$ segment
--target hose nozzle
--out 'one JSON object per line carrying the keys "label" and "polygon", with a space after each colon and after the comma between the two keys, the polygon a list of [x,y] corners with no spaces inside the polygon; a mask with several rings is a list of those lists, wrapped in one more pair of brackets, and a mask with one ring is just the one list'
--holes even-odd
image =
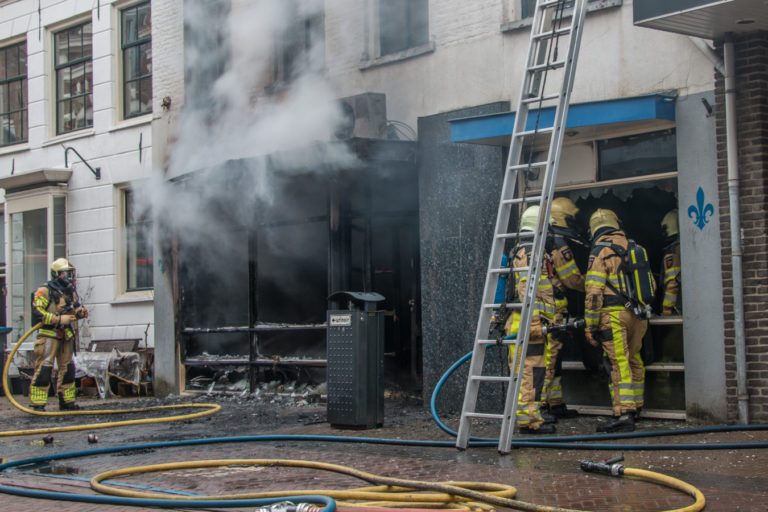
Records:
{"label": "hose nozzle", "polygon": [[624,460],[624,455],[620,455],[604,461],[596,462],[585,460],[580,461],[580,468],[585,472],[593,472],[618,477],[623,475],[624,470],[624,466],[618,463]]}

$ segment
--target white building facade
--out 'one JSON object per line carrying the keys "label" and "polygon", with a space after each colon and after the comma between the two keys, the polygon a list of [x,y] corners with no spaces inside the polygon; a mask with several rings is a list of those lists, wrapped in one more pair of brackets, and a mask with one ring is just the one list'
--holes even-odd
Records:
{"label": "white building facade", "polygon": [[80,341],[83,348],[92,340],[133,338],[154,345],[153,316],[152,252],[146,217],[136,207],[131,187],[149,177],[152,167],[152,44],[151,1],[116,2],[7,0],[0,3],[0,165],[0,187],[4,188],[3,218],[4,306],[5,324],[15,329],[8,338],[9,345],[29,327],[30,294],[49,279],[49,266],[55,258],[66,257],[76,266],[78,291],[91,316],[81,324]]}

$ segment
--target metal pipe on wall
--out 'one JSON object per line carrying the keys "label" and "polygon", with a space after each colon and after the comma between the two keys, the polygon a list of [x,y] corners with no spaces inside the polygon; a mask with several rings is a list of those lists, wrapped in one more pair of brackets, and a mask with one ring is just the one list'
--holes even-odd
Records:
{"label": "metal pipe on wall", "polygon": [[727,144],[727,169],[731,246],[732,283],[734,312],[734,339],[739,423],[749,423],[746,361],[742,258],[743,254],[741,228],[739,189],[738,147],[736,113],[735,50],[731,36],[727,35],[724,43],[726,140]]}

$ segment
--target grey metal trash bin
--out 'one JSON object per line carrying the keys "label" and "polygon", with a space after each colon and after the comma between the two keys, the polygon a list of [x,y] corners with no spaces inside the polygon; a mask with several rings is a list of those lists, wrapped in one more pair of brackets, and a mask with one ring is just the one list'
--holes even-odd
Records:
{"label": "grey metal trash bin", "polygon": [[373,428],[384,425],[384,380],[383,376],[384,322],[383,312],[375,310],[377,303],[385,299],[379,293],[339,291],[328,297],[331,307],[327,312],[327,418],[331,426],[341,428]]}

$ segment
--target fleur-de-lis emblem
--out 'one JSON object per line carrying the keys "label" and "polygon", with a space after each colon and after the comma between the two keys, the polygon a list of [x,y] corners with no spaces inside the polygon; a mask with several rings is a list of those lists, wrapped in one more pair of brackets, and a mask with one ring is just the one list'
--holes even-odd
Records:
{"label": "fleur-de-lis emblem", "polygon": [[711,203],[705,203],[705,195],[702,187],[699,187],[696,195],[697,204],[689,206],[688,211],[688,217],[692,219],[694,223],[700,230],[704,229],[705,225],[709,223],[711,216],[715,214],[714,207]]}

